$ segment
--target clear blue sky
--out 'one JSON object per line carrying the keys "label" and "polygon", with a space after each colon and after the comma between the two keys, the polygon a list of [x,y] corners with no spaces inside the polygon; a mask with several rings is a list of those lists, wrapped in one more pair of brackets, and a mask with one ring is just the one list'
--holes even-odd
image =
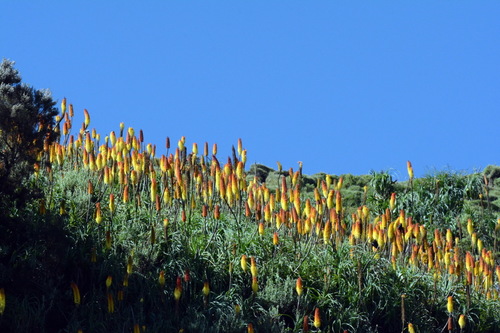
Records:
{"label": "clear blue sky", "polygon": [[4,0],[1,5],[0,18],[4,31],[0,40],[0,57],[14,60],[25,82],[40,88],[49,88],[57,101],[65,97],[74,105],[78,117],[73,132],[77,133],[85,108],[89,110],[92,120],[90,126],[103,135],[118,129],[120,122],[144,131],[145,141],[157,144],[157,154],[165,153],[165,138],[169,136],[173,145],[184,135],[189,149],[192,143],[218,143],[220,159],[224,160],[240,137],[248,153],[248,163],[259,162],[275,168],[279,160],[285,169],[296,168],[302,160],[305,173],[360,174],[389,169],[401,180],[407,179],[406,161],[411,159],[417,176],[436,170],[448,169],[471,172],[491,164],[500,164],[500,1],[32,1]]}

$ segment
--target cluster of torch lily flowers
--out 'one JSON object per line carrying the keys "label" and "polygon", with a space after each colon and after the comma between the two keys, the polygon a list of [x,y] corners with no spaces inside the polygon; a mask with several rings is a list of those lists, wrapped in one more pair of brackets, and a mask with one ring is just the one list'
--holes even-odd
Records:
{"label": "cluster of torch lily flowers", "polygon": [[[367,206],[360,207],[348,216],[342,202],[342,177],[336,181],[329,175],[319,181],[314,191],[314,199],[303,199],[300,192],[302,166],[297,170],[284,171],[278,162],[278,170],[281,175],[279,188],[271,189],[245,173],[246,153],[240,139],[232,157],[225,162],[219,161],[215,143],[210,153],[206,142],[200,154],[197,143],[193,143],[189,154],[184,136],[179,140],[175,151],[170,153],[170,139],[166,140],[167,155],[156,156],[156,146],[144,143],[142,130],[137,134],[133,128],[125,129],[121,122],[119,134],[112,132],[101,142],[101,137],[95,130],[89,131],[90,117],[86,109],[82,126],[76,137],[70,134],[74,113],[71,104],[67,113],[65,99],[61,106],[62,114],[57,120],[61,140],[45,147],[39,163],[35,165],[35,174],[44,172],[50,180],[55,169],[68,165],[72,168],[83,168],[95,173],[102,182],[101,190],[109,194],[95,204],[93,215],[94,222],[105,226],[112,218],[118,205],[133,202],[138,205],[147,205],[156,211],[158,219],[151,224],[151,242],[155,243],[159,229],[167,233],[170,223],[187,222],[195,210],[204,218],[220,219],[221,215],[230,212],[241,212],[249,223],[254,223],[260,237],[271,237],[274,245],[279,246],[282,237],[296,237],[300,240],[313,237],[317,239],[317,246],[335,246],[347,240],[352,246],[363,244],[373,250],[374,256],[388,258],[395,268],[398,264],[410,265],[433,274],[435,279],[448,279],[457,281],[490,299],[499,299],[500,266],[496,264],[491,250],[486,248],[474,229],[474,222],[469,219],[466,232],[459,236],[470,238],[472,251],[462,252],[458,246],[459,238],[449,230],[435,230],[432,236],[428,234],[425,225],[414,222],[403,210],[396,211],[396,193],[389,198],[389,207],[384,214],[373,216]],[[254,294],[259,293],[257,259],[244,254],[234,260],[240,260],[242,271],[247,271],[250,258],[251,286]],[[321,327],[320,309],[315,308],[312,320],[304,316],[304,331],[308,331],[311,323],[316,329]],[[182,298],[182,278],[178,277],[171,285],[176,303]],[[128,287],[128,277],[133,271],[133,253],[126,258],[127,264],[123,286]],[[77,284],[73,282],[71,286],[75,306],[81,305],[82,298]],[[111,314],[115,311],[115,296],[109,291],[107,297],[107,309]],[[103,241],[106,248],[113,246],[113,236],[109,228]],[[211,292],[209,282],[204,280],[201,292],[207,300]],[[447,304],[451,326],[453,321],[453,299],[450,295]],[[5,308],[5,291],[0,288],[0,314]],[[162,270],[157,280],[161,287],[169,288]],[[302,278],[297,277],[296,292],[300,296],[303,292]],[[465,317],[462,313],[456,320],[462,329],[465,325]],[[410,184],[413,179],[413,167],[407,162]],[[87,190],[91,193],[96,185],[89,181]],[[113,281],[110,275],[105,282],[108,290]],[[117,301],[123,300],[123,289],[116,296]],[[44,159],[50,162],[49,167],[41,167]],[[45,202],[41,201],[40,212],[45,212]],[[410,333],[415,330],[410,322],[407,327]],[[253,332],[253,325],[249,323],[247,332]],[[66,208],[62,202],[60,209],[62,215]],[[94,262],[97,254],[94,249],[91,257]],[[133,332],[140,332],[137,324]]]}

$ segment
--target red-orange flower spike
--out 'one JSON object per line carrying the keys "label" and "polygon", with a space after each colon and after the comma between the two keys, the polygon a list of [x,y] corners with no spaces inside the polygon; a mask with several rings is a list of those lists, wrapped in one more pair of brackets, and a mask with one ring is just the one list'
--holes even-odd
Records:
{"label": "red-orange flower spike", "polygon": [[254,333],[254,330],[252,322],[251,324],[250,322],[247,326],[247,333]]}
{"label": "red-orange flower spike", "polygon": [[299,295],[300,297],[303,292],[303,285],[301,277],[299,277],[296,282],[296,290],[298,295]]}
{"label": "red-orange flower spike", "polygon": [[304,316],[303,321],[303,332],[305,333],[309,332],[309,318],[306,314],[306,316]]}

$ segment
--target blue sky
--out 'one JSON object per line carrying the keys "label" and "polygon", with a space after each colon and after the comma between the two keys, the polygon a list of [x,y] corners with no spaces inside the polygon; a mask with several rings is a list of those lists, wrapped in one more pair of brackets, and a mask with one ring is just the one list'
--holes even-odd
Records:
{"label": "blue sky", "polygon": [[184,135],[189,148],[193,142],[219,145],[218,159],[231,155],[231,147],[241,137],[248,152],[248,164],[255,162],[275,167],[279,160],[285,169],[296,168],[302,160],[304,173],[366,174],[372,171],[391,170],[400,181],[406,179],[406,160],[412,161],[417,177],[436,170],[475,171],[500,161],[500,1],[494,1],[140,1],[23,1],[3,0],[0,16],[4,31],[0,40],[0,57],[14,60],[25,82],[40,88],[49,88],[57,101],[65,97],[75,106],[77,124],[82,122],[84,108],[89,110],[92,120],[90,126],[103,135],[118,129],[120,121],[145,133],[145,141],[157,144],[157,154],[165,153],[165,138],[169,137],[174,145]]}

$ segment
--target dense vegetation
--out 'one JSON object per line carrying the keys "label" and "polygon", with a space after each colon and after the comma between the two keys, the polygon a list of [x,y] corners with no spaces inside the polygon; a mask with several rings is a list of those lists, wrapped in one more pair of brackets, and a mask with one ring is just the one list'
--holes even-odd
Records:
{"label": "dense vegetation", "polygon": [[[123,126],[103,137],[90,127],[90,116],[86,110],[83,126],[72,135],[73,107],[64,100],[55,121],[44,125],[53,132],[38,151],[31,172],[24,174],[3,198],[0,227],[0,331],[5,332],[314,332],[498,332],[500,325],[500,267],[498,257],[498,240],[500,232],[500,167],[490,166],[481,173],[465,174],[448,171],[414,179],[412,165],[408,162],[409,182],[396,182],[390,173],[383,171],[364,176],[303,175],[300,166],[298,170],[246,165],[246,153],[240,139],[228,158],[220,157],[216,145],[188,148],[184,137],[173,148],[168,137],[163,150],[143,141],[143,133]],[[28,200],[18,201],[15,193],[31,193]],[[2,154],[9,147],[1,145]]]}

